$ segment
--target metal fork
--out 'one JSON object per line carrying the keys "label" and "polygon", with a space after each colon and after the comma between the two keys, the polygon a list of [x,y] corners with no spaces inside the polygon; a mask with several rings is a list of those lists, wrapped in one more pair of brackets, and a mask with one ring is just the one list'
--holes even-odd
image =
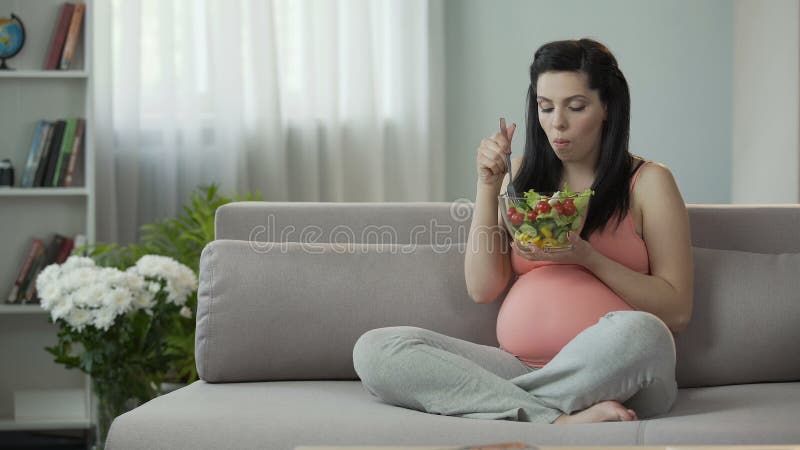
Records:
{"label": "metal fork", "polygon": [[515,197],[517,196],[516,191],[513,185],[513,178],[511,168],[511,162],[510,153],[506,153],[505,157],[507,168],[509,179],[509,183],[507,184],[507,188],[506,192],[508,197],[513,199],[512,201],[516,201]]}
{"label": "metal fork", "polygon": [[[506,193],[513,203],[517,203],[515,197],[517,196],[516,191],[513,185],[512,167],[511,162],[510,153],[505,153],[505,160],[509,177],[509,182],[507,186]],[[505,124],[505,119],[501,117],[500,122],[501,130],[504,136],[509,143],[510,147],[510,141],[509,141]]]}

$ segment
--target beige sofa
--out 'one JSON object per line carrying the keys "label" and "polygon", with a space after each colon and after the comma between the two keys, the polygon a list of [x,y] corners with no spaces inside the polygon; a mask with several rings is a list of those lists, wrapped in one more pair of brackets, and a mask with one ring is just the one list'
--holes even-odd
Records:
{"label": "beige sofa", "polygon": [[155,399],[117,418],[110,429],[107,449],[291,449],[299,445],[450,445],[516,441],[546,445],[775,444],[800,443],[800,205],[751,206],[731,205],[689,205],[696,276],[694,313],[689,329],[676,336],[679,397],[670,413],[644,421],[565,425],[471,419],[436,415],[389,405],[370,395],[359,382],[352,363],[353,344],[364,331],[383,326],[412,325],[496,347],[495,322],[500,302],[476,304],[466,294],[463,265],[472,208],[468,203],[294,203],[244,202],[225,205],[216,212],[216,238],[202,254],[196,339],[196,359],[201,381]]}

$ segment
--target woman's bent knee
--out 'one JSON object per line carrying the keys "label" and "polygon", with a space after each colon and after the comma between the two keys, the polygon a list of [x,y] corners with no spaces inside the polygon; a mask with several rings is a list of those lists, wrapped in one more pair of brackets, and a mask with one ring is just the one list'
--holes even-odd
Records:
{"label": "woman's bent knee", "polygon": [[658,317],[651,313],[642,311],[615,311],[605,315],[603,319],[607,321],[606,325],[614,328],[613,335],[620,339],[619,347],[626,350],[621,356],[625,355],[632,359],[625,365],[642,365],[650,367],[655,366],[661,367],[664,374],[674,371],[676,360],[676,350],[673,336],[666,324]]}
{"label": "woman's bent knee", "polygon": [[373,395],[380,398],[391,397],[393,392],[392,367],[393,356],[409,342],[417,338],[424,330],[416,327],[404,326],[394,326],[373,329],[366,332],[359,337],[354,345],[353,352],[353,362],[354,368],[365,388]]}
{"label": "woman's bent knee", "polygon": [[661,350],[674,350],[674,340],[671,332],[665,323],[657,316],[651,313],[643,311],[614,311],[605,315],[603,319],[610,320],[611,325],[617,328],[620,335],[627,339],[631,340],[630,344],[641,344],[645,346],[650,350],[656,348],[665,347]]}
{"label": "woman's bent knee", "polygon": [[375,328],[364,333],[359,337],[354,345],[353,352],[353,360],[354,368],[362,381],[377,369],[382,368],[396,343],[410,337],[417,333],[418,327],[400,326]]}

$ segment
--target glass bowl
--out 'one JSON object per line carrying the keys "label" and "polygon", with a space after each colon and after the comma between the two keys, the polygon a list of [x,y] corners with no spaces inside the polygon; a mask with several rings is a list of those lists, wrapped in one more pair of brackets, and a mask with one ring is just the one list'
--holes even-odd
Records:
{"label": "glass bowl", "polygon": [[537,193],[530,191],[522,197],[510,197],[505,193],[498,196],[498,206],[506,227],[518,246],[530,248],[533,244],[547,252],[559,252],[572,250],[573,246],[567,238],[567,232],[572,231],[579,233],[582,228],[588,206],[588,202],[593,192],[587,190],[579,193]]}

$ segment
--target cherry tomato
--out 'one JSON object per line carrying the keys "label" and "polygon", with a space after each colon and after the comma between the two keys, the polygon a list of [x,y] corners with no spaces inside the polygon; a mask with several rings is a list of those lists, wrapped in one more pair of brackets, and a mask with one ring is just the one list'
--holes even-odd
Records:
{"label": "cherry tomato", "polygon": [[516,208],[512,206],[513,207],[509,207],[507,211],[507,216],[510,220],[512,216],[517,213],[517,212]]}
{"label": "cherry tomato", "polygon": [[511,216],[510,220],[514,226],[519,226],[523,223],[524,219],[524,215],[521,213],[517,212]]}
{"label": "cherry tomato", "polygon": [[564,215],[565,213],[565,211],[563,205],[559,202],[557,202],[553,205],[559,215]]}
{"label": "cherry tomato", "polygon": [[538,215],[538,213],[536,210],[532,210],[527,212],[527,219],[531,222],[535,222],[536,219]]}
{"label": "cherry tomato", "polygon": [[576,212],[576,208],[572,199],[568,199],[563,202],[564,214],[568,216],[573,216]]}
{"label": "cherry tomato", "polygon": [[550,204],[546,201],[542,200],[537,203],[536,208],[535,208],[538,213],[545,213],[550,212],[551,208]]}

